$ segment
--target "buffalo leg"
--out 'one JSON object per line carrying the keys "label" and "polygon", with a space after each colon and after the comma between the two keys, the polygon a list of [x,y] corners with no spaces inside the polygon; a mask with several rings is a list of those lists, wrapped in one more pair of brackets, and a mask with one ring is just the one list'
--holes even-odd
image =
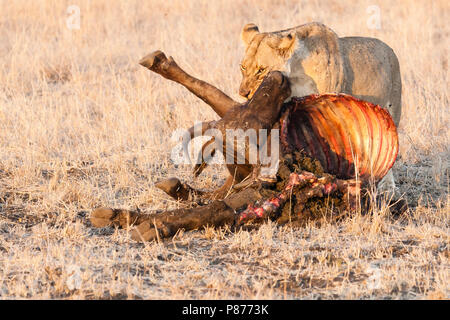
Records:
{"label": "buffalo leg", "polygon": [[193,200],[194,197],[199,197],[203,199],[224,199],[231,190],[234,183],[234,179],[233,176],[229,176],[225,182],[221,187],[216,190],[212,191],[208,191],[198,190],[192,187],[186,183],[181,182],[178,178],[170,178],[159,182],[154,185],[176,200],[186,201]]}
{"label": "buffalo leg", "polygon": [[234,224],[236,217],[236,210],[241,208],[262,198],[262,196],[257,190],[251,189],[246,189],[223,200],[216,200],[207,205],[199,207],[187,209],[179,209],[158,213],[142,214],[139,212],[121,209],[99,208],[93,211],[90,218],[91,222],[94,227],[98,227],[115,226],[121,228],[128,228],[132,226],[138,226],[131,231],[132,240],[140,241],[145,241],[156,240],[158,237],[165,238],[175,235],[178,230],[182,229],[187,231],[201,228],[207,226],[218,227],[229,224]]}
{"label": "buffalo leg", "polygon": [[137,225],[143,222],[143,218],[146,215],[142,215],[139,211],[132,211],[120,209],[114,209],[102,207],[94,210],[92,213],[90,218],[92,226],[99,228],[104,227],[111,226],[115,226],[121,228],[127,228],[132,225]]}
{"label": "buffalo leg", "polygon": [[169,178],[156,183],[155,186],[176,200],[186,201],[191,200],[195,196],[203,196],[206,192],[192,188],[190,185],[181,182],[178,178]]}
{"label": "buffalo leg", "polygon": [[151,214],[141,218],[140,223],[136,223],[136,228],[131,231],[132,240],[141,241],[149,241],[173,236],[181,229],[188,231],[198,229],[206,226],[219,227],[225,225],[232,225],[239,227],[248,223],[261,223],[269,219],[276,220],[283,207],[295,191],[298,202],[303,205],[311,198],[322,198],[337,192],[346,195],[346,201],[350,210],[354,205],[354,200],[359,194],[359,184],[353,180],[341,180],[329,175],[318,177],[307,171],[299,173],[291,173],[288,182],[281,192],[270,191],[266,188],[263,196],[257,184],[231,195],[223,200],[216,200],[207,205],[188,209],[179,209],[156,214]]}
{"label": "buffalo leg", "polygon": [[201,80],[195,78],[188,74],[179,67],[173,59],[172,57],[167,58],[163,52],[159,51],[155,51],[142,58],[139,63],[143,66],[160,75],[168,79],[176,82],[182,85],[213,108],[213,109],[221,118],[231,107],[240,104],[215,87]]}
{"label": "buffalo leg", "polygon": [[328,174],[320,178],[309,172],[304,171],[300,173],[291,173],[288,182],[281,192],[265,190],[263,195],[260,188],[256,185],[233,194],[223,200],[216,200],[204,206],[186,209],[179,209],[158,213],[143,214],[134,211],[103,208],[95,209],[91,215],[91,222],[94,227],[102,227],[110,225],[125,228],[136,226],[131,232],[132,239],[139,241],[149,241],[173,236],[180,230],[195,230],[206,226],[219,227],[225,225],[233,225],[237,227],[250,222],[260,223],[268,219],[275,220],[278,216],[280,211],[295,191],[297,200],[300,205],[297,210],[303,211],[303,206],[310,198],[321,198],[336,192],[346,195],[347,204],[349,209],[353,208],[359,195],[359,184],[353,180],[339,180]]}

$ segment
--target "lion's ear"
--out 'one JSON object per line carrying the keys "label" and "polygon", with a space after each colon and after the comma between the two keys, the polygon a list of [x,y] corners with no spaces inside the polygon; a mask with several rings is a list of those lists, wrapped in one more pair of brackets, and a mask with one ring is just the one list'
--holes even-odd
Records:
{"label": "lion's ear", "polygon": [[268,39],[268,45],[272,48],[280,52],[281,55],[289,55],[293,52],[295,48],[296,38],[296,33],[294,32],[288,33],[290,34],[279,36],[281,35],[274,35]]}
{"label": "lion's ear", "polygon": [[245,45],[248,45],[255,35],[259,33],[259,29],[258,28],[255,24],[251,23],[250,23],[246,25],[245,25],[242,30],[241,33],[241,38]]}

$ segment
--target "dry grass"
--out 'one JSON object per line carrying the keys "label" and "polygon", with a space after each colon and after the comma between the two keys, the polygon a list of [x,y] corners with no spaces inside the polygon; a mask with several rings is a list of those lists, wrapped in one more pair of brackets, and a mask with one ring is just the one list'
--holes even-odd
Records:
{"label": "dry grass", "polygon": [[[398,299],[449,298],[449,154],[450,126],[448,85],[449,7],[448,1],[376,1],[381,10],[381,30],[372,30],[367,27],[369,1],[241,1],[133,1],[54,1],[0,0],[0,203],[0,297],[4,299],[19,298],[187,298],[191,299],[230,298],[293,299],[302,298]],[[244,23],[255,22],[263,30],[279,30],[312,21],[322,21],[341,35],[375,36],[392,46],[400,60],[403,83],[403,113],[400,128],[400,155],[396,164],[398,185],[412,206],[408,216],[398,220],[390,218],[385,208],[366,216],[357,215],[338,223],[296,229],[280,228],[268,223],[256,231],[232,233],[222,230],[209,229],[177,234],[176,239],[158,243],[135,244],[123,230],[91,228],[87,222],[90,209],[102,205],[116,207],[150,209],[174,208],[178,205],[152,186],[156,180],[173,175],[192,182],[191,167],[174,165],[169,161],[170,149],[168,138],[174,129],[190,127],[194,120],[207,120],[216,117],[209,108],[182,88],[138,66],[137,61],[152,50],[160,49],[173,56],[189,72],[220,87],[236,99],[240,80],[238,64],[243,51],[238,36]],[[224,181],[225,171],[209,169],[195,185],[210,188]],[[67,6],[78,4],[81,11],[81,30],[66,28]]]}

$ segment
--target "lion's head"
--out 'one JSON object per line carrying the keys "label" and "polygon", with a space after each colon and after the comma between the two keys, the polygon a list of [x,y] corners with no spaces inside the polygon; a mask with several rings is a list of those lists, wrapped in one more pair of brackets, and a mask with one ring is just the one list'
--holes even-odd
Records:
{"label": "lion's head", "polygon": [[239,90],[239,94],[246,98],[251,98],[254,93],[261,83],[267,73],[271,71],[280,71],[289,74],[289,65],[288,61],[291,57],[296,47],[296,34],[294,30],[282,31],[274,33],[260,33],[256,25],[251,23],[244,26],[241,35],[242,40],[246,46],[245,55],[240,65],[243,78]]}

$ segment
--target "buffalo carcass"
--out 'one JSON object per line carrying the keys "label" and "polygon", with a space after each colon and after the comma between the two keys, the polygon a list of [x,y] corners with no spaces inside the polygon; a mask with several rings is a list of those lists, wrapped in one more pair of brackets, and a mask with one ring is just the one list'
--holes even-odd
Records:
{"label": "buffalo carcass", "polygon": [[[269,148],[280,147],[280,156],[277,173],[268,179],[260,174],[262,168],[260,163],[226,164],[234,180],[228,179],[223,187],[211,193],[200,192],[174,178],[161,182],[157,186],[175,198],[185,200],[192,194],[216,198],[206,205],[194,208],[147,214],[126,210],[103,208],[95,209],[91,216],[93,226],[100,227],[112,224],[121,227],[136,226],[131,233],[134,240],[150,240],[174,235],[179,229],[190,230],[208,226],[220,226],[226,224],[237,226],[250,222],[260,222],[269,218],[281,223],[315,215],[312,204],[333,202],[335,215],[358,206],[361,186],[382,178],[394,163],[398,148],[398,140],[395,125],[387,112],[379,107],[346,95],[316,95],[284,101],[290,94],[288,79],[278,72],[270,72],[252,98],[240,105],[214,87],[190,76],[179,68],[171,58],[167,59],[160,51],[142,59],[141,64],[171,80],[181,83],[213,107],[222,119],[204,124],[206,128],[215,128],[223,133],[224,139],[215,142],[215,148],[225,152],[226,129],[281,129],[280,139],[276,146],[271,145],[268,138],[263,143],[269,144]],[[247,143],[244,152],[247,161],[250,149]],[[259,149],[262,142],[259,136],[256,143]],[[232,193],[224,199],[224,192]],[[288,210],[285,205],[288,199],[290,204]]]}

